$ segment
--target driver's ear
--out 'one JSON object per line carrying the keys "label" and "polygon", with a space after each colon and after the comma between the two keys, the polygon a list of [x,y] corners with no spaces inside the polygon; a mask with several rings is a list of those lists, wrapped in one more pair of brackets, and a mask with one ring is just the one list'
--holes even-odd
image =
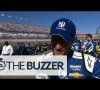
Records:
{"label": "driver's ear", "polygon": [[70,43],[71,45],[75,42],[75,38],[73,38]]}
{"label": "driver's ear", "polygon": [[74,43],[76,38],[73,38],[72,41],[72,43]]}

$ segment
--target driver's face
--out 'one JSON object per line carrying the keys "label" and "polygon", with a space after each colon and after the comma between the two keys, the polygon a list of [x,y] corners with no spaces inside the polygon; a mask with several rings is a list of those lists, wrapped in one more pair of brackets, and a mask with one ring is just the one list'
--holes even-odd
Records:
{"label": "driver's face", "polygon": [[67,55],[70,49],[72,43],[71,42],[67,42],[61,37],[57,35],[52,35],[51,40],[52,48],[54,56],[55,55]]}

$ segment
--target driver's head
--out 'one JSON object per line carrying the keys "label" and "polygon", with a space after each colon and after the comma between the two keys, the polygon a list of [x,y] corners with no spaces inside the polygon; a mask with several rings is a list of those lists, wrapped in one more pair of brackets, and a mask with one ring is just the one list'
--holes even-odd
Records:
{"label": "driver's head", "polygon": [[67,55],[71,47],[71,46],[74,41],[76,34],[76,28],[72,21],[68,19],[64,18],[60,19],[56,21],[52,24],[50,32],[51,38],[51,43],[54,56],[55,55]]}

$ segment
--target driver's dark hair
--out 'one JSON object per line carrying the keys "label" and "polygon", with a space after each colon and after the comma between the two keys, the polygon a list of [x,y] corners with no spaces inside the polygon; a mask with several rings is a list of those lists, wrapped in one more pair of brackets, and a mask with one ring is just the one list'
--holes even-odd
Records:
{"label": "driver's dark hair", "polygon": [[92,35],[90,34],[86,34],[87,37],[88,35],[88,37],[92,38]]}

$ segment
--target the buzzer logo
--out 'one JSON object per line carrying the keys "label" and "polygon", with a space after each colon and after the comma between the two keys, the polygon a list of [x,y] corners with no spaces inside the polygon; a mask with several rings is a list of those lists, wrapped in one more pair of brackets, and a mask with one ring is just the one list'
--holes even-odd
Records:
{"label": "the buzzer logo", "polygon": [[0,61],[0,71],[4,70],[5,69],[6,65],[5,61]]}
{"label": "the buzzer logo", "polygon": [[[54,56],[56,57],[52,57],[44,58],[44,55],[43,57],[41,56],[8,56],[10,57],[4,56],[2,61],[1,59],[0,62],[0,75],[7,75],[5,76],[9,75],[13,76],[11,75],[37,75],[41,73],[45,74],[46,75],[59,75],[59,72],[57,71],[62,71],[60,72],[66,71],[67,73],[66,65],[67,61],[66,63],[66,56],[58,57]],[[38,60],[38,64],[37,62]]]}

